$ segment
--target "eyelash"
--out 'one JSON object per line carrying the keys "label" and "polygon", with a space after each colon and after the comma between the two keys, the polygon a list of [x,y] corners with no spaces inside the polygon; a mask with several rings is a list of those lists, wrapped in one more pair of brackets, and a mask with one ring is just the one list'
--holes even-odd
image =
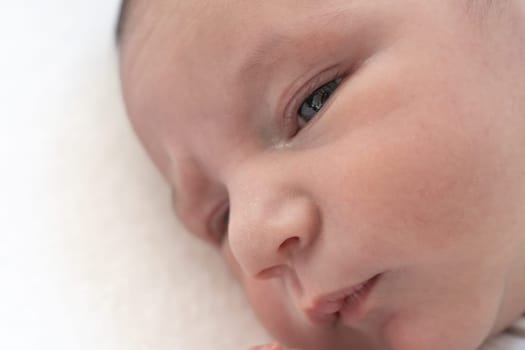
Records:
{"label": "eyelash", "polygon": [[[339,88],[343,81],[346,74],[339,70],[328,69],[315,77],[307,83],[304,87],[300,89],[295,98],[293,98],[289,108],[286,109],[284,120],[285,129],[290,138],[291,138],[298,134],[303,127],[299,125],[298,120],[299,111],[303,104],[316,92],[332,82],[337,82],[337,85],[332,93],[333,94]],[[322,113],[324,106],[332,97],[330,96],[324,103],[318,113]],[[317,114],[316,116],[311,119],[317,119]]]}

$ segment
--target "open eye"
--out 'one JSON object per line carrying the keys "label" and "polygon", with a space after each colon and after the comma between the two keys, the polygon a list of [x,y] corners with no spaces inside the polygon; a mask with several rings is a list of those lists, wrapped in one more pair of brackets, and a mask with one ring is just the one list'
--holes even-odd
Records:
{"label": "open eye", "polygon": [[307,97],[303,102],[299,108],[297,112],[297,122],[298,130],[302,128],[309,122],[313,119],[322,108],[326,102],[341,83],[342,78],[338,78],[327,83],[318,88]]}

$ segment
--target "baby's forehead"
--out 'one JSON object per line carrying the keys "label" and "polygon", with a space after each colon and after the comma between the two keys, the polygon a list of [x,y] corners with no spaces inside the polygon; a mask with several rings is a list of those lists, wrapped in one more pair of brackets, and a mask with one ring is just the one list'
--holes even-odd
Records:
{"label": "baby's forehead", "polygon": [[[231,44],[237,35],[255,31],[272,31],[277,24],[285,25],[305,16],[313,20],[317,19],[322,20],[326,11],[343,11],[342,7],[338,3],[342,0],[329,0],[321,5],[317,2],[309,0],[297,1],[286,0],[282,1],[270,0],[253,2],[249,1],[227,0],[123,0],[117,34],[122,37],[131,37],[139,40],[145,36],[151,39],[163,32],[168,32],[172,41],[197,40],[205,34],[211,34],[219,30],[225,34],[220,41],[226,47]],[[360,0],[351,0],[357,4]]]}
{"label": "baby's forehead", "polygon": [[[255,60],[262,58],[271,61],[273,50],[291,46],[301,47],[305,40],[315,41],[320,48],[336,34],[333,26],[327,25],[339,20],[343,26],[348,21],[345,17],[350,8],[342,8],[339,4],[342,0],[332,0],[320,5],[311,1],[277,1],[273,0],[256,2],[225,0],[203,1],[180,1],[160,0],[156,1],[128,0],[128,6],[124,16],[127,41],[131,42],[132,50],[126,50],[130,56],[147,55],[149,60],[164,54],[181,58],[176,64],[182,66],[200,56],[205,56],[208,61],[216,60],[219,55],[228,56],[228,60],[241,56],[254,56]],[[308,32],[308,28],[315,28],[315,31]],[[309,33],[307,38],[301,36],[305,33]]]}

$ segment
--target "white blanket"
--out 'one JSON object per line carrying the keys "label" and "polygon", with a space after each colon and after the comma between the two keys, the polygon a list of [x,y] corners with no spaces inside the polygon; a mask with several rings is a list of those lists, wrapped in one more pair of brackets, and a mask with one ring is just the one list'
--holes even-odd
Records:
{"label": "white blanket", "polygon": [[115,53],[111,36],[118,0],[40,0],[4,1],[0,15],[0,121],[0,172],[0,349],[5,350],[166,350],[193,349],[239,350],[270,340],[254,318],[241,291],[214,250],[188,237],[170,213],[168,190],[138,144],[126,121],[120,96]]}
{"label": "white blanket", "polygon": [[482,350],[521,350],[525,349],[525,317],[523,317],[512,326],[503,334],[496,338],[489,340],[485,346]]}

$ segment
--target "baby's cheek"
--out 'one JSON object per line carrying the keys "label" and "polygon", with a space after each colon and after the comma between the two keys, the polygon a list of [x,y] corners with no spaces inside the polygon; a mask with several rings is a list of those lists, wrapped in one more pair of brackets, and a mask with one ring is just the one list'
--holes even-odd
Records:
{"label": "baby's cheek", "polygon": [[[446,125],[422,125],[421,122],[387,129],[386,133],[369,140],[366,157],[355,159],[352,166],[358,170],[347,187],[352,191],[346,197],[355,198],[352,208],[357,212],[354,221],[362,220],[377,225],[367,236],[376,232],[380,241],[393,240],[387,246],[406,250],[405,253],[426,250],[432,251],[457,245],[462,236],[469,242],[490,210],[490,194],[493,188],[487,168],[491,167],[488,157],[475,147],[468,135],[461,135]],[[346,188],[341,184],[340,188]]]}
{"label": "baby's cheek", "polygon": [[[399,217],[403,218],[412,226],[410,231],[416,234],[413,241],[418,247],[439,248],[456,247],[462,243],[468,245],[472,243],[472,239],[481,239],[480,235],[486,228],[487,218],[497,213],[493,210],[494,199],[491,194],[496,187],[488,171],[492,166],[488,154],[483,155],[465,140],[457,139],[453,136],[444,139],[433,143],[419,145],[421,152],[416,152],[413,160],[407,160],[404,187],[408,192],[398,194],[405,200],[399,208]],[[426,231],[425,238],[418,234]],[[402,173],[399,178],[403,179]],[[414,145],[414,149],[419,146]]]}
{"label": "baby's cheek", "polygon": [[230,245],[227,238],[226,237],[225,243],[224,241],[222,248],[221,246],[222,253],[227,264],[232,271],[234,275],[239,281],[243,281],[243,272],[241,266],[239,265],[230,248]]}

